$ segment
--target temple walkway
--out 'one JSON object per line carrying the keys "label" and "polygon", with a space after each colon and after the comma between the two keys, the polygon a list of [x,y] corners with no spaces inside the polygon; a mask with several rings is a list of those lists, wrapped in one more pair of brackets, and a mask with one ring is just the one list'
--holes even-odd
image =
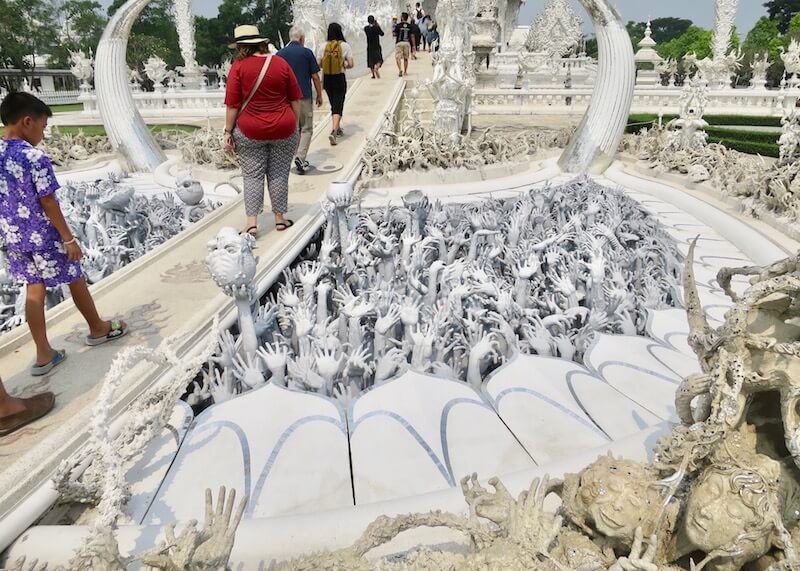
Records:
{"label": "temple walkway", "polygon": [[[29,374],[34,348],[26,326],[20,327],[0,338],[0,374],[10,394],[18,396],[29,396],[45,390],[53,391],[58,399],[55,410],[42,419],[11,435],[0,439],[0,518],[28,493],[50,476],[58,463],[85,442],[93,407],[104,376],[117,352],[125,346],[144,345],[155,348],[165,338],[177,335],[189,339],[180,349],[187,352],[201,339],[213,314],[222,315],[231,309],[232,303],[211,280],[204,264],[207,243],[223,226],[242,227],[244,223],[243,200],[239,196],[163,246],[92,287],[99,310],[106,317],[124,318],[130,324],[130,334],[119,341],[93,348],[84,346],[85,324],[70,300],[48,311],[48,330],[53,347],[66,349],[69,358],[49,375],[35,379]],[[330,182],[345,178],[359,160],[362,146],[383,121],[386,109],[406,84],[410,87],[431,74],[429,55],[425,54],[417,61],[413,61],[406,82],[397,78],[392,58],[388,58],[383,78],[375,81],[366,76],[350,86],[342,125],[346,134],[337,146],[330,146],[328,140],[329,124],[320,125],[315,133],[308,159],[312,164],[342,166],[332,171],[316,170],[302,177],[293,173],[290,179],[290,210],[287,216],[295,221],[295,227],[285,232],[276,232],[271,214],[262,218],[256,253],[260,256],[259,275],[264,276],[277,265],[300,236],[308,231]],[[132,385],[121,388],[112,408],[114,416],[122,411],[147,385],[165,371],[141,363],[141,374]]]}

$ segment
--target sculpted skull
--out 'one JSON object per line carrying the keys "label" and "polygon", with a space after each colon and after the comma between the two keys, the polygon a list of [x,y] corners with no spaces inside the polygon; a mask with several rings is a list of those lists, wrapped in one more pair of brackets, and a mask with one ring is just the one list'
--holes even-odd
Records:
{"label": "sculpted skull", "polygon": [[220,230],[215,239],[211,240],[207,245],[209,252],[205,261],[211,275],[217,285],[228,295],[236,297],[243,295],[252,295],[254,278],[256,273],[257,258],[252,253],[255,243],[254,238],[247,234],[239,234],[234,228],[226,227]]}
{"label": "sculpted skull", "polygon": [[201,202],[204,196],[204,190],[201,183],[196,179],[192,177],[191,170],[186,170],[178,173],[176,180],[176,188],[175,192],[181,201],[188,206],[196,206]]}

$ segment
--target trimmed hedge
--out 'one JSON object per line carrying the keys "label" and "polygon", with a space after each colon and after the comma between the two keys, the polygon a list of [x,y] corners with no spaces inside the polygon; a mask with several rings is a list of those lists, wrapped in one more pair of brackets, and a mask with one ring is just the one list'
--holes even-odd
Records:
{"label": "trimmed hedge", "polygon": [[[703,117],[711,126],[752,126],[775,127],[781,127],[781,119],[777,117],[749,116],[727,115],[706,115]],[[631,133],[635,133],[645,127],[650,128],[658,119],[658,115],[654,114],[634,114],[629,116],[628,125],[626,132]],[[674,114],[664,114],[663,118],[664,124],[678,116]]]}
{"label": "trimmed hedge", "polygon": [[729,129],[717,127],[708,127],[705,130],[709,137],[713,137],[748,141],[756,143],[776,144],[781,133],[771,132],[762,132],[741,130]]}
{"label": "trimmed hedge", "polygon": [[[77,134],[81,132],[88,136],[96,136],[100,135],[105,136],[106,132],[102,125],[82,125],[78,126],[53,126],[55,130],[62,134]],[[192,132],[201,128],[195,125],[177,124],[159,124],[157,125],[149,125],[148,128],[154,133],[176,130],[181,131]]]}
{"label": "trimmed hedge", "polygon": [[769,143],[755,142],[739,139],[730,139],[719,137],[715,137],[709,136],[708,143],[716,143],[721,144],[730,149],[749,154],[779,158],[779,146],[774,143]]}

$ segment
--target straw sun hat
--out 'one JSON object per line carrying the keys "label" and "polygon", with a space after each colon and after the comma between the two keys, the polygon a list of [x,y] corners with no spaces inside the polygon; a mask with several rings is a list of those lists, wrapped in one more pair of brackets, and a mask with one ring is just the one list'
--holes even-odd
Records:
{"label": "straw sun hat", "polygon": [[258,44],[265,42],[269,43],[269,39],[261,35],[257,27],[253,25],[240,25],[235,28],[234,33],[234,42],[228,45],[229,48],[235,48],[237,45]]}

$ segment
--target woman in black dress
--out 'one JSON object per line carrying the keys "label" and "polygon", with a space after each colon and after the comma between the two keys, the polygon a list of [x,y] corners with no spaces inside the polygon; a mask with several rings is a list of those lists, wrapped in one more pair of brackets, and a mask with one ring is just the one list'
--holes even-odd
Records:
{"label": "woman in black dress", "polygon": [[380,78],[379,70],[383,63],[382,50],[380,40],[384,33],[371,14],[368,18],[368,25],[364,29],[367,40],[367,64],[372,73],[372,79]]}

